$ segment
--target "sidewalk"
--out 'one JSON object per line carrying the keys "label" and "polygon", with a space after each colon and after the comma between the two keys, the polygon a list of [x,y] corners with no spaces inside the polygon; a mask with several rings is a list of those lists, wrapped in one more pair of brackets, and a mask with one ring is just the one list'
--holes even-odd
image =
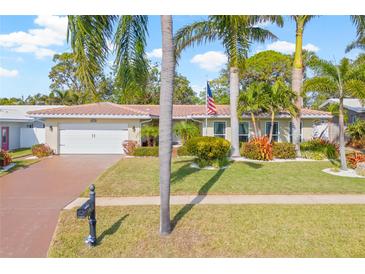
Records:
{"label": "sidewalk", "polygon": [[[170,202],[175,205],[192,204],[365,204],[365,195],[361,194],[317,194],[303,195],[189,195],[171,196]],[[96,197],[96,206],[118,206],[141,205],[159,205],[160,201],[159,196],[144,196],[140,197]],[[89,198],[77,198],[65,207],[66,210],[81,206]]]}

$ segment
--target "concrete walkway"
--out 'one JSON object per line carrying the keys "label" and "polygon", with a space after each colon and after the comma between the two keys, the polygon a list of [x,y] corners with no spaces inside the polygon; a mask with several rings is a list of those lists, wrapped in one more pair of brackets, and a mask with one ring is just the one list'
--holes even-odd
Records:
{"label": "concrete walkway", "polygon": [[[188,204],[365,204],[365,195],[336,194],[318,195],[312,194],[314,195],[199,195],[195,196],[193,195],[171,196],[171,204],[179,205]],[[160,203],[159,196],[148,196],[144,197],[96,197],[96,206],[117,206],[140,205],[159,205]],[[75,207],[78,207],[85,202],[88,198],[77,198],[63,209],[71,209]]]}
{"label": "concrete walkway", "polygon": [[121,155],[65,155],[44,159],[26,168],[17,170],[0,178],[0,257],[45,257],[47,253],[48,247],[58,220],[60,210],[74,199],[107,168],[120,159]]}

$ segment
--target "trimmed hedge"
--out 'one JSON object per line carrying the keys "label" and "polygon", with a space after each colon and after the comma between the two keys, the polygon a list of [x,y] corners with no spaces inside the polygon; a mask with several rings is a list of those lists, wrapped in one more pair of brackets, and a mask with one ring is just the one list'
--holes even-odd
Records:
{"label": "trimmed hedge", "polygon": [[196,162],[200,167],[209,166],[222,166],[227,164],[226,158],[229,154],[231,146],[229,141],[225,140],[226,139],[215,137],[204,136],[200,137],[195,137],[187,141],[186,146],[188,154],[192,156],[197,156]]}
{"label": "trimmed hedge", "polygon": [[177,148],[177,155],[180,156],[190,156],[192,155],[188,152],[187,147],[186,145],[183,145]]}
{"label": "trimmed hedge", "polygon": [[53,155],[53,150],[46,144],[35,144],[37,145],[33,145],[31,149],[32,151],[32,155],[37,157],[39,158],[46,157],[52,155]]}
{"label": "trimmed hedge", "polygon": [[283,159],[295,159],[296,157],[295,145],[290,143],[279,143],[275,142],[274,144],[273,142],[273,156],[274,158]]}
{"label": "trimmed hedge", "polygon": [[158,157],[159,149],[159,147],[138,147],[134,149],[133,156],[151,156]]}

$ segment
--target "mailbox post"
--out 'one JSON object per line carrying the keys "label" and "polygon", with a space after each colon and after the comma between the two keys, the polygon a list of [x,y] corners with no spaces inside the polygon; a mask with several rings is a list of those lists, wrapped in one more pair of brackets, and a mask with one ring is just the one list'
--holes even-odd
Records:
{"label": "mailbox post", "polygon": [[89,194],[90,198],[78,209],[77,210],[77,218],[80,219],[84,219],[88,216],[89,224],[89,236],[86,238],[85,243],[90,246],[95,246],[96,244],[96,215],[95,208],[96,210],[95,203],[95,187],[92,183],[89,188],[90,192]]}

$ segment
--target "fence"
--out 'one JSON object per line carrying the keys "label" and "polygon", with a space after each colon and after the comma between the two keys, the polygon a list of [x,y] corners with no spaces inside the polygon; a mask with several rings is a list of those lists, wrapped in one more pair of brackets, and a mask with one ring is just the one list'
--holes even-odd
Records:
{"label": "fence", "polygon": [[45,128],[21,128],[20,131],[20,147],[26,148],[24,147],[30,147],[35,144],[45,143]]}

